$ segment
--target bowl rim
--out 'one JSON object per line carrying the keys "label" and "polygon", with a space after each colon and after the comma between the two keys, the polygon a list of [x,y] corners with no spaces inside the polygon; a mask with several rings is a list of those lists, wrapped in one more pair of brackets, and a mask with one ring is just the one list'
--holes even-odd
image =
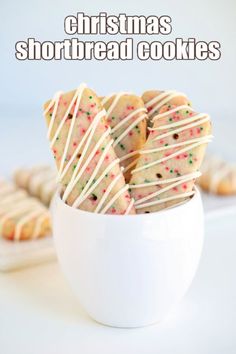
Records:
{"label": "bowl rim", "polygon": [[61,189],[62,188],[58,188],[55,193],[52,201],[50,209],[51,209],[55,202],[55,201],[60,204],[63,208],[70,210],[71,212],[86,216],[92,218],[90,217],[108,219],[108,217],[111,221],[111,218],[118,219],[122,218],[124,221],[124,217],[127,220],[134,217],[143,218],[157,217],[170,215],[177,212],[180,213],[185,213],[183,212],[198,200],[202,201],[201,200],[201,194],[199,190],[195,185],[194,187],[195,193],[192,198],[191,198],[182,204],[178,205],[165,209],[151,213],[121,215],[103,214],[95,213],[88,211],[86,211],[72,207],[67,204],[63,201],[62,201],[60,193]]}

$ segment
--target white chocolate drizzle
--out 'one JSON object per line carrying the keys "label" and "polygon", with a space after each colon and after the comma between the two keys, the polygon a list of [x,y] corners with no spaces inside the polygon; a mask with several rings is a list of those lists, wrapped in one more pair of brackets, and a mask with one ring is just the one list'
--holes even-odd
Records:
{"label": "white chocolate drizzle", "polygon": [[171,101],[173,98],[178,97],[182,97],[187,98],[185,94],[175,91],[163,91],[165,92],[161,93],[153,98],[145,104],[145,107],[148,108],[154,105],[155,105],[148,113],[148,115],[149,117],[159,110],[161,107]]}
{"label": "white chocolate drizzle", "polygon": [[49,214],[46,208],[37,201],[36,199],[28,197],[25,191],[19,189],[13,190],[7,187],[13,186],[7,183],[0,187],[0,193],[7,190],[7,193],[0,203],[0,233],[2,233],[4,228],[5,223],[10,219],[14,219],[14,240],[19,241],[21,238],[23,228],[26,224],[30,222],[34,222],[33,228],[34,226],[33,232],[31,238],[36,238],[40,236],[42,224],[49,218]]}
{"label": "white chocolate drizzle", "polygon": [[[112,136],[116,131],[120,129],[126,124],[134,117],[138,114],[138,116],[115,140],[113,146],[116,147],[129,133],[132,129],[147,117],[147,113],[146,115],[147,109],[144,107],[140,107],[133,111],[129,114],[112,128],[111,131]],[[107,111],[107,116],[110,117],[112,113],[119,101],[124,95],[130,94],[132,93],[121,92],[117,94],[113,94],[107,97],[103,98],[102,102],[100,102],[104,105],[107,101],[108,102],[113,96],[114,98],[110,106]],[[120,159],[121,162],[133,156],[138,154],[138,151],[134,151],[123,156]],[[143,113],[141,112],[145,113],[140,116],[139,115],[139,113]]]}
{"label": "white chocolate drizzle", "polygon": [[213,156],[207,156],[204,161],[201,170],[203,176],[206,175],[209,179],[209,192],[214,193],[216,193],[218,189],[219,185],[223,179],[228,178],[231,176],[231,182],[234,189],[236,186],[236,165],[235,165],[225,162],[221,159],[217,157]]}
{"label": "white chocolate drizzle", "polygon": [[[150,200],[172,189],[185,182],[198,178],[202,174],[198,171],[192,173],[174,178],[168,179],[160,179],[151,182],[134,185],[130,185],[130,189],[143,188],[150,186],[156,186],[164,184],[168,184],[168,186],[135,201],[135,208],[140,209],[170,201],[185,198],[194,195],[195,191],[193,191],[182,193],[161,199],[150,201]],[[139,155],[155,153],[166,150],[184,146],[184,147],[162,158],[137,168],[131,171],[132,174],[142,171],[166,161],[185,152],[193,149],[203,144],[206,144],[211,141],[213,135],[207,135],[199,138],[195,138],[175,144],[151,149],[144,149],[139,151]],[[201,113],[181,120],[176,122],[155,127],[156,128],[149,128],[150,131],[170,130],[152,139],[152,141],[157,141],[169,136],[200,125],[210,120],[209,114]],[[181,96],[187,97],[183,94],[176,93],[172,91],[167,91],[151,100],[145,106],[149,107],[156,103],[155,107],[148,113],[151,115],[174,97]],[[184,109],[188,109],[188,111],[193,112],[192,108],[186,105],[181,105],[155,116],[152,121],[155,121]]]}
{"label": "white chocolate drizzle", "polygon": [[[79,181],[89,164],[92,160],[96,152],[105,141],[111,133],[111,127],[107,128],[105,132],[101,136],[92,149],[91,148],[91,144],[98,125],[102,117],[106,116],[106,111],[104,109],[98,113],[96,115],[86,131],[83,137],[70,158],[66,164],[66,158],[71,141],[76,118],[80,105],[81,98],[86,85],[82,83],[76,91],[54,135],[52,137],[52,132],[58,108],[59,101],[61,93],[56,94],[43,114],[47,114],[51,109],[52,111],[51,120],[49,126],[48,137],[51,142],[50,145],[52,148],[66,121],[67,117],[73,107],[75,105],[65,145],[62,156],[58,173],[58,181],[61,181],[68,171],[72,163],[80,151],[81,151],[80,157],[76,165],[71,178],[62,196],[62,200],[66,202],[74,188]],[[109,141],[100,157],[98,162],[94,170],[84,188],[80,194],[73,203],[72,207],[79,207],[82,203],[102,181],[107,173],[112,170],[115,165],[119,163],[120,159],[112,160],[100,177],[97,177],[98,173],[103,163],[107,153],[114,142],[113,140]],[[112,189],[114,185],[114,179],[107,188],[107,189],[94,212],[99,212]],[[107,203],[111,206],[128,187],[126,186],[116,193],[116,198],[111,199],[112,203]],[[105,206],[101,212],[106,212],[110,207]],[[109,108],[111,112],[116,103],[116,102]],[[117,176],[117,180],[123,176],[121,174]],[[118,101],[120,97],[116,97],[115,101]],[[104,102],[110,98],[105,98]],[[97,178],[96,183],[94,181]]]}

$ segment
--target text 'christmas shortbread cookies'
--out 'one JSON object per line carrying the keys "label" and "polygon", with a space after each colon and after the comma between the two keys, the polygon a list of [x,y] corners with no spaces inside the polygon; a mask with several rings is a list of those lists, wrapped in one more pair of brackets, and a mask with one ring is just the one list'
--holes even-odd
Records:
{"label": "text 'christmas shortbread cookies'", "polygon": [[138,152],[143,146],[146,140],[146,122],[147,120],[146,109],[141,98],[133,94],[121,92],[123,93],[114,94],[102,99],[102,103],[107,112],[107,120],[111,128],[111,135],[114,140],[113,146],[117,155],[120,159],[121,166],[124,166],[124,175],[127,182],[130,180],[130,173],[137,163],[138,157]]}
{"label": "text 'christmas shortbread cookies'", "polygon": [[48,209],[36,199],[28,196],[26,192],[22,189],[20,189],[8,182],[4,181],[0,181],[0,235],[7,239],[16,241],[23,240],[34,239],[48,235],[51,233],[50,217]]}
{"label": "text 'christmas shortbread cookies'", "polygon": [[[186,102],[186,97],[182,96],[178,97],[178,105],[168,102],[162,102],[160,109],[156,107],[153,113],[148,112],[152,118],[152,128],[149,128],[150,132],[148,139],[144,147],[140,153],[141,155],[135,168],[132,172],[132,177],[130,183],[131,194],[135,201],[135,208],[138,213],[145,213],[157,211],[183,202],[194,194],[194,183],[196,178],[200,176],[199,170],[204,156],[206,145],[212,139],[210,117],[206,114],[197,114]],[[154,114],[158,109],[158,114]]]}
{"label": "text 'christmas shortbread cookies'", "polygon": [[119,161],[113,147],[114,140],[110,137],[111,129],[106,119],[106,112],[103,108],[98,98],[94,92],[83,84],[76,90],[65,93],[58,92],[54,98],[45,104],[44,109],[44,113],[48,127],[48,137],[50,141],[50,145],[55,159],[58,171],[58,179],[62,187],[62,199],[69,205],[82,210],[105,214],[131,214],[135,213],[133,205],[133,201],[130,196]]}

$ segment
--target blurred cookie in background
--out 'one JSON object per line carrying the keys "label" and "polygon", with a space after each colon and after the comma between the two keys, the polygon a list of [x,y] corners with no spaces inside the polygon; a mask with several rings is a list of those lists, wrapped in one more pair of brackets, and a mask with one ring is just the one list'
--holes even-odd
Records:
{"label": "blurred cookie in background", "polygon": [[201,170],[202,174],[200,178],[198,179],[198,183],[203,190],[210,193],[223,196],[232,195],[236,194],[236,164],[229,163],[221,158],[217,157],[218,156],[207,155],[204,160]]}
{"label": "blurred cookie in background", "polygon": [[56,189],[56,174],[55,170],[51,167],[46,165],[45,166],[41,165],[42,166],[36,166],[29,168],[20,168],[16,170],[13,176],[14,181],[18,187],[26,190],[30,195],[35,197],[42,201],[42,203],[48,206],[53,196]]}
{"label": "blurred cookie in background", "polygon": [[26,191],[15,186],[10,182],[2,180],[0,182],[0,235],[7,239],[16,241],[40,238],[51,234],[51,223],[48,208],[39,201],[39,200],[28,195]]}

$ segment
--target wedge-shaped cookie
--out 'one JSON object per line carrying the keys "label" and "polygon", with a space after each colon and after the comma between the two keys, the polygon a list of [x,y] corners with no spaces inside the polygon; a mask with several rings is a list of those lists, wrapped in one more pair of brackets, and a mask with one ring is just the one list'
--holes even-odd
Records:
{"label": "wedge-shaped cookie", "polygon": [[17,240],[15,241],[33,239],[45,236],[51,234],[50,216],[46,207],[36,199],[28,196],[26,192],[22,189],[19,189],[10,183],[4,181],[0,183],[0,235],[10,240]]}
{"label": "wedge-shaped cookie", "polygon": [[121,164],[124,168],[124,175],[127,183],[130,179],[130,172],[137,162],[138,156],[138,152],[143,146],[146,140],[146,126],[147,118],[146,109],[141,98],[133,94],[120,92],[120,93],[111,95],[102,99],[102,103],[107,112],[107,120],[111,128],[111,135],[114,140],[113,146],[118,157],[120,158]]}
{"label": "wedge-shaped cookie", "polygon": [[44,107],[44,113],[48,127],[48,136],[58,171],[58,180],[62,187],[62,199],[69,205],[82,210],[105,214],[126,214],[135,213],[134,207],[120,166],[119,161],[112,146],[114,142],[110,136],[111,130],[106,119],[106,112],[103,108],[98,98],[94,92],[83,84],[76,90],[65,93],[59,93],[51,100],[46,103]]}
{"label": "wedge-shaped cookie", "polygon": [[26,190],[30,195],[35,197],[41,200],[45,205],[49,205],[52,198],[56,189],[56,172],[49,166],[35,166],[31,168],[25,168],[23,167],[16,170],[13,177],[15,182],[18,187]]}
{"label": "wedge-shaped cookie", "polygon": [[132,172],[132,176],[130,184],[131,194],[135,201],[135,205],[137,213],[145,213],[152,212],[166,208],[181,203],[194,194],[193,188],[195,179],[200,175],[199,170],[204,156],[206,145],[211,139],[211,125],[209,116],[206,114],[199,114],[193,111],[194,110],[183,102],[179,102],[179,107],[168,104],[163,106],[158,115],[155,115],[153,119],[153,128],[149,128],[150,132],[148,139],[142,151],[136,167]]}
{"label": "wedge-shaped cookie", "polygon": [[171,90],[165,91],[154,90],[150,90],[143,93],[142,98],[148,113],[148,126],[152,126],[152,120],[156,114],[157,115],[160,112],[163,106],[170,107],[172,106],[170,105],[179,106],[191,106],[191,104],[187,96],[183,93]]}
{"label": "wedge-shaped cookie", "polygon": [[201,169],[202,175],[198,180],[198,184],[200,185],[202,189],[210,193],[222,195],[232,195],[236,194],[236,165],[228,162],[218,157],[214,156],[206,156]]}

